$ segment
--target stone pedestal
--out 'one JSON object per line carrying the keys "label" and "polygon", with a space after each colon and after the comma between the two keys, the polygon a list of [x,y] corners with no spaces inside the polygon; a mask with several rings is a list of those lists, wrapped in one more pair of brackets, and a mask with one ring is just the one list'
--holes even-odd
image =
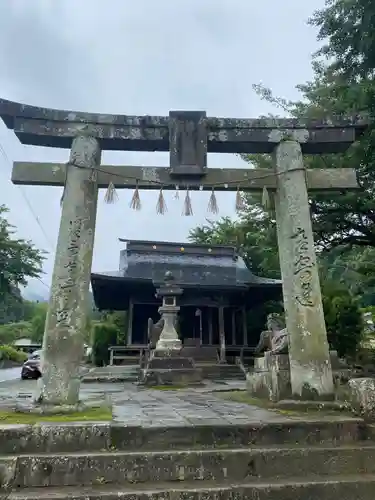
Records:
{"label": "stone pedestal", "polygon": [[276,402],[282,399],[287,399],[291,398],[291,388],[290,371],[289,358],[287,354],[273,355],[267,352],[263,357],[254,359],[254,371],[247,374],[246,379],[247,390],[252,396]]}
{"label": "stone pedestal", "polygon": [[315,399],[329,399],[333,397],[334,387],[329,352],[314,245],[306,181],[306,177],[300,143],[306,141],[308,136],[304,130],[298,130],[294,140],[281,140],[275,151],[275,165],[277,176],[277,189],[275,197],[275,203],[280,262],[280,266],[282,277],[284,304],[286,315],[286,324],[289,336],[289,352],[292,392],[295,398],[310,400]]}
{"label": "stone pedestal", "polygon": [[[254,363],[254,370],[246,375],[246,380],[247,390],[250,395],[256,397],[274,402],[293,399],[293,394],[291,382],[291,375],[289,354],[281,354],[277,355],[266,352],[263,357],[255,358]],[[337,359],[337,355],[336,351],[330,351],[331,362]]]}
{"label": "stone pedestal", "polygon": [[169,271],[166,271],[164,279],[164,284],[157,289],[156,296],[162,298],[163,304],[158,310],[164,322],[163,327],[158,341],[157,341],[155,350],[151,351],[150,356],[140,371],[139,383],[143,385],[154,386],[174,385],[179,386],[187,386],[201,383],[202,378],[201,371],[195,367],[195,364],[192,358],[181,355],[181,350],[182,344],[175,329],[176,319],[180,308],[176,303],[176,299],[184,292],[175,282],[173,274]]}
{"label": "stone pedestal", "polygon": [[181,349],[182,345],[181,341],[178,337],[178,335],[174,325],[175,325],[177,314],[181,308],[177,306],[166,305],[159,308],[158,310],[162,317],[164,321],[164,325],[158,341],[156,345],[156,351],[178,351]]}
{"label": "stone pedestal", "polygon": [[375,378],[359,378],[349,380],[348,386],[349,388],[349,401],[354,411],[359,415],[371,421],[375,421]]}
{"label": "stone pedestal", "polygon": [[202,375],[201,370],[196,367],[193,359],[181,355],[180,351],[175,349],[164,351],[159,349],[153,351],[149,359],[145,368],[141,369],[139,383],[148,386],[184,386],[197,385],[202,382]]}

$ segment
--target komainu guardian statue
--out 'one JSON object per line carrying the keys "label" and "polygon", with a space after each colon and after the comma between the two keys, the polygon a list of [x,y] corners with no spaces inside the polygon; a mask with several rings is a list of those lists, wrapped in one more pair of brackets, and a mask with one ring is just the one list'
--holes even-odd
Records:
{"label": "komainu guardian statue", "polygon": [[164,320],[165,319],[161,318],[154,324],[152,318],[148,318],[148,345],[151,349],[155,349],[157,343],[159,339],[164,326]]}
{"label": "komainu guardian statue", "polygon": [[272,354],[288,354],[289,340],[288,332],[285,326],[285,322],[279,314],[272,313],[267,316],[266,330],[262,332],[258,344],[255,349],[255,353],[258,354],[268,351]]}

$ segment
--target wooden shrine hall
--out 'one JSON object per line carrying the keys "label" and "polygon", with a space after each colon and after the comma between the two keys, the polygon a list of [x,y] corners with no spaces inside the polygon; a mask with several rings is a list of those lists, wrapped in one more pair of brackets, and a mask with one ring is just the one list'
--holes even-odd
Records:
{"label": "wooden shrine hall", "polygon": [[220,332],[224,332],[225,346],[238,348],[257,345],[258,338],[249,338],[247,329],[248,313],[254,305],[264,301],[281,299],[281,281],[259,277],[253,274],[233,247],[216,245],[210,246],[201,244],[119,240],[126,243],[126,248],[120,252],[120,261],[119,272],[91,273],[91,281],[96,307],[100,310],[128,310],[128,344],[142,346],[148,343],[148,318],[152,318],[155,323],[161,318],[158,312],[161,302],[155,295],[156,287],[162,283],[166,272],[170,271],[179,287],[183,288],[183,294],[178,299],[178,304],[181,308],[179,315],[178,332],[183,343],[194,338],[196,345],[220,346]]}

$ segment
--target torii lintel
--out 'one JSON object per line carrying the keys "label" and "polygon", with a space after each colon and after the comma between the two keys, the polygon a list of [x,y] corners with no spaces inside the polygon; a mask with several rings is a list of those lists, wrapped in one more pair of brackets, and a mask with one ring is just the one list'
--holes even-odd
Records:
{"label": "torii lintel", "polygon": [[[280,134],[292,134],[304,131],[305,137],[301,144],[303,154],[322,154],[343,152],[361,135],[368,125],[367,121],[360,117],[339,118],[335,120],[302,120],[291,118],[280,119],[268,118],[244,119],[207,117],[205,111],[171,111],[168,116],[134,116],[79,112],[31,106],[0,98],[0,117],[8,128],[12,129],[23,144],[65,148],[71,148],[73,138],[79,134],[88,133],[98,139],[102,150],[154,151],[171,151],[171,165],[172,157],[183,153],[175,151],[179,136],[190,137],[190,141],[195,141],[196,150],[194,154],[199,153],[199,162],[195,162],[201,169],[206,167],[206,152],[229,153],[271,153],[280,139]],[[184,161],[188,163],[189,152]]]}

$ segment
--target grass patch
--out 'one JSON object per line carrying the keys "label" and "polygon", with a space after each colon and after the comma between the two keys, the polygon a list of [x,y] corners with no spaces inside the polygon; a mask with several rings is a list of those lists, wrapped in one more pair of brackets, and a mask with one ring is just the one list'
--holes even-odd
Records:
{"label": "grass patch", "polygon": [[252,397],[244,390],[232,390],[230,391],[225,391],[215,392],[215,396],[228,400],[232,401],[251,405],[267,409],[272,409],[273,407],[272,402]]}
{"label": "grass patch", "polygon": [[45,415],[41,415],[29,413],[21,413],[13,411],[0,411],[0,425],[13,424],[36,424],[42,422],[68,422],[91,421],[112,421],[112,412],[110,408],[102,407],[97,407],[95,408],[89,408],[81,412],[66,414]]}

